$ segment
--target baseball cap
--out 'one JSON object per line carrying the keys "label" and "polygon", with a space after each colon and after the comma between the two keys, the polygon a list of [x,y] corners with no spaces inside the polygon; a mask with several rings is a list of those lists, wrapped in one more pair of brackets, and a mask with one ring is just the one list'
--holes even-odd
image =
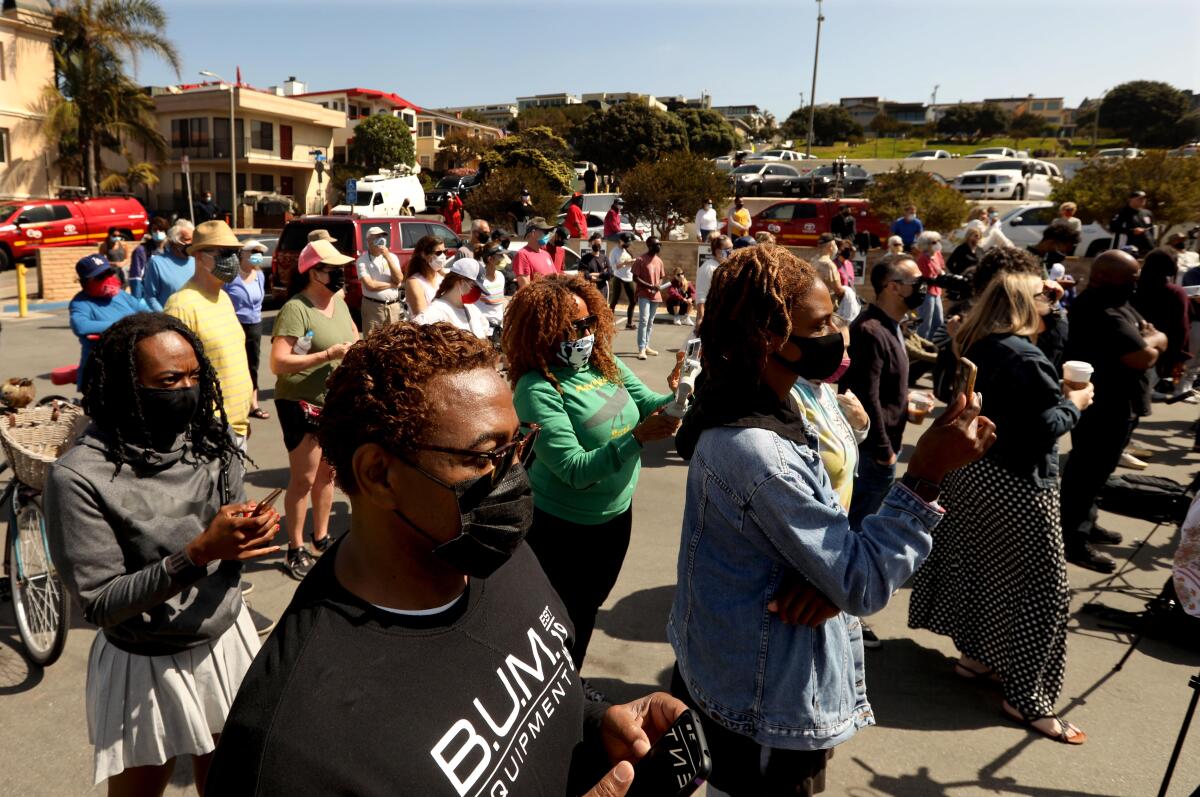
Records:
{"label": "baseball cap", "polygon": [[309,242],[320,240],[324,240],[332,242],[336,242],[336,240],[326,229],[317,229],[309,232],[307,238]]}
{"label": "baseball cap", "polygon": [[1147,196],[1146,192],[1141,190],[1135,190],[1129,193],[1129,198],[1143,198]]}
{"label": "baseball cap", "polygon": [[630,243],[634,240],[634,236],[628,232],[623,232],[619,234],[619,239],[621,243]]}
{"label": "baseball cap", "polygon": [[112,271],[113,267],[109,261],[105,256],[98,254],[92,254],[84,257],[77,261],[75,268],[78,276],[81,280],[92,279],[101,275],[108,271]]}
{"label": "baseball cap", "polygon": [[733,242],[733,249],[738,249],[757,245],[757,241],[753,238],[748,236],[743,236],[736,238]]}
{"label": "baseball cap", "polygon": [[818,239],[818,245],[825,245],[834,241],[835,237],[830,233],[826,232],[821,234]]}
{"label": "baseball cap", "polygon": [[622,197],[618,196],[614,201],[614,204],[624,206],[625,202]]}
{"label": "baseball cap", "polygon": [[242,247],[242,251],[256,251],[266,253],[268,250],[267,246],[255,239],[249,239],[244,241]]}
{"label": "baseball cap", "polygon": [[543,217],[534,217],[527,222],[527,230],[535,229],[541,231],[549,231],[554,229],[554,227],[548,224]]}
{"label": "baseball cap", "polygon": [[298,269],[299,273],[304,273],[321,264],[338,266],[352,262],[353,258],[347,256],[337,251],[333,244],[326,240],[318,239],[308,243],[300,253]]}
{"label": "baseball cap", "polygon": [[452,263],[448,273],[461,276],[483,287],[483,267],[478,261],[472,258],[459,258]]}
{"label": "baseball cap", "polygon": [[387,232],[382,228],[378,226],[371,226],[366,232],[367,235],[383,235]]}
{"label": "baseball cap", "polygon": [[505,254],[506,250],[502,247],[498,245],[491,245],[484,250],[481,254],[481,257],[485,260],[498,254]]}

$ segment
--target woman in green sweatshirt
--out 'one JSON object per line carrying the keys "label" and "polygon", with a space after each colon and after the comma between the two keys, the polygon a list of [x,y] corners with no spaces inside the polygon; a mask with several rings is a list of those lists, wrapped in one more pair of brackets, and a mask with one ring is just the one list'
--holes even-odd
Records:
{"label": "woman in green sweatshirt", "polygon": [[[660,411],[674,396],[651,391],[612,353],[613,315],[600,293],[583,278],[555,275],[536,281],[518,291],[506,310],[502,343],[514,389],[514,405],[523,424],[537,423],[541,428],[530,473],[536,511],[528,540],[552,584],[561,596],[577,631],[572,654],[577,667],[582,665],[599,608],[614,585],[628,547],[632,524],[632,497],[637,484],[642,446],[647,442],[673,436],[679,422]],[[678,368],[667,381],[673,390],[678,380]]]}

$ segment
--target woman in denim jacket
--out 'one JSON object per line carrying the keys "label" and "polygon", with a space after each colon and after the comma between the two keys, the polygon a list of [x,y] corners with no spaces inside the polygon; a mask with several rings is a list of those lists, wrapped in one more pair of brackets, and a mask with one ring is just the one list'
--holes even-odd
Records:
{"label": "woman in denim jacket", "polygon": [[787,400],[795,380],[828,378],[841,364],[845,341],[833,325],[831,298],[812,268],[779,246],[763,245],[736,252],[715,274],[702,334],[705,380],[677,437],[677,450],[690,461],[678,570],[678,586],[667,632],[678,659],[672,690],[701,712],[713,760],[712,788],[736,795],[813,794],[823,789],[827,751],[874,721],[865,693],[860,624],[856,616],[880,611],[930,551],[930,531],[942,514],[934,504],[943,475],[980,457],[994,439],[994,426],[979,414],[980,399],[960,397],[920,440],[903,481],[892,489],[879,512],[865,521],[861,533],[853,533],[820,459],[815,431]]}

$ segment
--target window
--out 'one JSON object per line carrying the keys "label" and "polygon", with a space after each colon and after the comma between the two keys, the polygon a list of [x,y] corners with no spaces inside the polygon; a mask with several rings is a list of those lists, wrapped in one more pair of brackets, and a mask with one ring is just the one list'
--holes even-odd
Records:
{"label": "window", "polygon": [[428,155],[422,155],[418,158],[422,167],[427,169],[432,167],[432,157]]}
{"label": "window", "polygon": [[763,220],[782,221],[793,219],[793,209],[798,206],[791,204],[782,204],[767,208],[760,214],[759,218]]}
{"label": "window", "polygon": [[1032,103],[1032,111],[1042,111],[1046,109],[1046,103],[1043,101],[1036,101]]}
{"label": "window", "polygon": [[793,218],[797,220],[804,219],[813,219],[818,217],[818,205],[809,203],[798,203],[794,205],[794,211]]}
{"label": "window", "polygon": [[8,164],[9,160],[9,128],[0,128],[0,163]]}
{"label": "window", "polygon": [[460,241],[453,231],[443,225],[434,223],[428,225],[429,229],[429,233],[440,239],[445,245],[447,249],[456,248],[460,245]]}
{"label": "window", "polygon": [[294,178],[290,176],[281,176],[279,193],[280,193],[286,196],[295,196],[294,185]]}
{"label": "window", "polygon": [[70,208],[65,205],[52,205],[53,220],[58,221],[62,221],[69,220],[73,217]]}
{"label": "window", "polygon": [[443,139],[446,135],[447,130],[447,126],[443,123],[437,123],[436,128],[436,136]]}
{"label": "window", "polygon": [[274,192],[274,175],[254,174],[251,178],[252,189],[256,191],[270,192]]}
{"label": "window", "polygon": [[414,249],[418,240],[429,232],[429,225],[420,223],[402,223],[400,226],[403,249]]}
{"label": "window", "polygon": [[1061,109],[1061,102],[1057,100],[1046,101],[1046,110],[1052,111]]}
{"label": "window", "polygon": [[176,154],[187,154],[197,156],[208,156],[208,151],[200,152],[201,148],[206,148],[209,143],[209,118],[183,118],[171,120],[171,148],[181,151]]}
{"label": "window", "polygon": [[256,120],[251,120],[251,148],[265,150],[274,150],[274,127],[273,123]]}
{"label": "window", "polygon": [[229,118],[213,118],[212,143],[212,157],[217,158],[228,158],[230,154]]}
{"label": "window", "polygon": [[53,221],[53,213],[50,206],[44,205],[25,207],[21,212],[17,223],[24,224],[37,224]]}
{"label": "window", "polygon": [[357,105],[351,104],[348,107],[348,117],[351,119],[357,119],[359,116],[359,110]]}
{"label": "window", "polygon": [[5,50],[4,43],[0,41],[0,81],[7,80],[7,71],[5,59]]}
{"label": "window", "polygon": [[419,123],[419,136],[424,137],[432,136],[433,126],[431,122],[423,122],[425,121]]}
{"label": "window", "polygon": [[1044,227],[1049,225],[1057,215],[1057,210],[1052,206],[1030,209],[1013,219],[1011,223],[1015,226],[1021,226]]}

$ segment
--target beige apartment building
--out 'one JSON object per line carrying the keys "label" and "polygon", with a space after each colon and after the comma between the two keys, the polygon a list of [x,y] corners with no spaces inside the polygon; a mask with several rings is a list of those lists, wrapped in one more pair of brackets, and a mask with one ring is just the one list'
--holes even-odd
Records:
{"label": "beige apartment building", "polygon": [[45,0],[5,0],[0,13],[0,198],[48,197],[56,187],[56,169],[53,155],[42,133],[44,115],[40,110],[42,91],[54,78],[51,44],[54,34],[51,24],[49,3]]}
{"label": "beige apartment building", "polygon": [[424,170],[433,168],[437,152],[446,136],[455,131],[464,131],[468,136],[480,138],[489,143],[493,143],[506,135],[505,131],[500,128],[461,118],[462,112],[445,113],[431,110],[423,110],[417,114],[417,129],[416,148],[417,162]]}
{"label": "beige apartment building", "polygon": [[342,89],[301,93],[292,95],[296,99],[318,104],[322,107],[340,112],[343,118],[343,125],[334,132],[332,152],[327,154],[331,161],[345,163],[348,143],[353,137],[353,131],[361,121],[377,114],[388,114],[401,119],[411,129],[415,146],[417,139],[417,114],[423,110],[397,94],[378,90],[359,88]]}
{"label": "beige apartment building", "polygon": [[1064,98],[1060,97],[1046,98],[1037,98],[1030,94],[1025,97],[1001,98],[984,99],[984,103],[996,104],[1015,116],[1028,113],[1041,117],[1049,124],[1057,129],[1064,127],[1070,120],[1070,114],[1064,106]]}
{"label": "beige apartment building", "polygon": [[[182,160],[187,157],[194,197],[210,189],[218,206],[228,211],[231,200],[230,152],[236,143],[236,191],[241,201],[246,191],[281,194],[292,198],[302,213],[320,212],[325,203],[328,175],[317,176],[315,152],[328,156],[332,150],[335,132],[344,127],[346,112],[270,91],[220,82],[152,89],[160,129],[168,144],[168,161],[161,166],[156,200],[150,203],[160,211],[187,211],[187,187]],[[230,136],[230,91],[234,99],[234,135]]]}

